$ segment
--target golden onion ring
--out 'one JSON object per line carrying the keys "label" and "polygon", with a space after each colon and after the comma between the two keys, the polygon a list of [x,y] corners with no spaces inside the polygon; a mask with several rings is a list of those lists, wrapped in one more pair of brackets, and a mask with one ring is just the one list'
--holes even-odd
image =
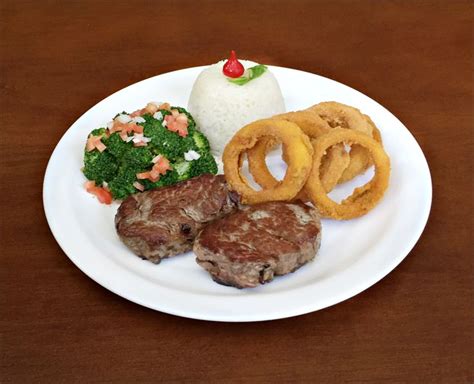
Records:
{"label": "golden onion ring", "polygon": [[[249,124],[238,131],[224,149],[223,158],[225,177],[231,189],[239,193],[244,204],[253,204],[270,201],[285,201],[293,199],[304,186],[311,170],[313,149],[309,139],[296,124],[287,121],[271,119],[264,119]],[[285,176],[281,182],[271,188],[258,191],[251,188],[248,181],[240,172],[241,154],[252,148],[263,137],[269,137],[274,140],[281,142],[287,157],[288,167]]]}
{"label": "golden onion ring", "polygon": [[328,123],[331,128],[344,128],[362,132],[372,137],[373,129],[373,122],[371,125],[371,121],[367,120],[366,115],[362,114],[359,109],[340,103],[332,101],[322,102],[307,109],[314,112],[321,118]]}
{"label": "golden onion ring", "polygon": [[[333,128],[339,127],[358,131],[362,132],[372,137],[381,142],[380,133],[369,116],[362,114],[359,109],[338,102],[331,101],[327,102],[322,102],[307,109],[315,113]],[[342,171],[338,184],[348,181],[361,174],[367,170],[372,164],[370,154],[362,147],[355,145],[351,148],[350,155],[350,164]],[[321,181],[325,180],[325,175],[321,173]],[[326,187],[330,187],[326,181],[325,183]],[[333,188],[325,190],[329,191]]]}
{"label": "golden onion ring", "polygon": [[[269,138],[262,138],[256,145],[247,152],[248,160],[249,170],[257,184],[266,190],[274,187],[280,182],[269,172],[265,159],[267,154],[278,142]],[[350,158],[343,145],[339,145],[330,149],[326,158],[323,162],[321,173],[321,179],[327,191],[332,190],[342,175],[345,169],[350,164]],[[298,125],[303,132],[311,138],[314,139],[331,130],[330,126],[314,112],[307,110],[291,112],[274,116],[273,118],[289,121]],[[285,150],[283,151],[283,159],[287,162]]]}
{"label": "golden onion ring", "polygon": [[[340,184],[351,180],[355,177],[366,171],[373,164],[372,159],[369,152],[364,148],[359,145],[355,144],[351,146],[350,157],[350,163],[343,172],[338,182]],[[382,140],[380,132],[374,124],[373,129],[373,138],[382,145]]]}
{"label": "golden onion ring", "polygon": [[[342,128],[335,128],[328,133],[321,136],[316,140],[312,141],[314,151],[313,160],[313,166],[304,190],[323,217],[332,218],[338,220],[346,220],[362,216],[375,207],[383,196],[389,184],[390,170],[390,161],[381,144],[376,141],[369,136],[360,132],[355,131]],[[349,145],[357,144],[365,148],[370,154],[375,167],[375,174],[371,181],[364,185],[355,189],[351,195],[340,203],[335,202],[328,197],[320,178],[320,168],[322,159],[328,148],[341,143]]]}
{"label": "golden onion ring", "polygon": [[339,181],[347,168],[351,163],[350,154],[345,149],[344,144],[340,144],[332,146],[328,149],[321,162],[321,166],[319,172],[321,182],[326,192],[332,191]]}

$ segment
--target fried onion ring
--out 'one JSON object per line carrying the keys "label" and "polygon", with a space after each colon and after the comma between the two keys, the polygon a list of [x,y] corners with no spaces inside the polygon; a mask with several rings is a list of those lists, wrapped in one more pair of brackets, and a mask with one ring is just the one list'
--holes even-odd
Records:
{"label": "fried onion ring", "polygon": [[[373,164],[371,155],[366,149],[359,145],[355,144],[351,146],[351,150],[349,154],[351,159],[349,165],[343,172],[341,177],[337,183],[340,184],[351,180],[355,177],[366,171]],[[382,140],[380,132],[374,124],[373,127],[373,138],[382,145]]]}
{"label": "fried onion ring", "polygon": [[[266,154],[278,143],[269,138],[262,138],[254,147],[247,152],[248,158],[249,170],[255,180],[262,188],[267,189],[274,188],[279,182],[269,171],[265,161]],[[343,145],[338,145],[328,150],[327,158],[323,161],[323,165],[321,171],[321,179],[327,191],[332,190],[338,182],[345,169],[349,164],[350,160],[349,154],[345,151]],[[273,118],[284,120],[297,124],[305,134],[314,139],[331,130],[330,126],[314,112],[307,110],[291,112],[274,116]],[[287,152],[283,151],[283,158],[287,163],[286,153]]]}
{"label": "fried onion ring", "polygon": [[344,144],[338,144],[329,148],[326,153],[321,162],[320,173],[320,180],[326,192],[331,192],[339,182],[345,171],[351,162],[350,154],[345,149]]}
{"label": "fried onion ring", "polygon": [[[340,128],[335,128],[328,133],[312,141],[314,151],[313,160],[313,166],[308,181],[305,186],[304,190],[310,198],[314,205],[317,206],[322,216],[339,220],[346,220],[362,216],[375,207],[383,196],[388,186],[390,174],[390,161],[381,144],[376,141],[367,135],[356,131]],[[320,179],[320,168],[322,159],[328,148],[341,143],[349,144],[347,145],[357,144],[365,148],[371,155],[375,168],[375,174],[371,181],[364,185],[355,189],[351,195],[340,203],[336,203],[328,197]]]}
{"label": "fried onion ring", "polygon": [[[270,201],[285,201],[293,199],[304,186],[311,170],[313,149],[309,139],[296,124],[284,120],[264,119],[249,124],[238,131],[224,149],[223,158],[225,177],[231,188],[241,195],[241,199],[244,204],[253,204]],[[253,148],[262,137],[269,137],[274,140],[281,142],[288,159],[288,167],[284,179],[273,187],[259,191],[256,191],[250,187],[248,180],[240,172],[241,153]]]}
{"label": "fried onion ring", "polygon": [[316,113],[333,128],[337,128],[337,127],[350,129],[362,132],[372,137],[373,126],[358,109],[344,104],[332,101],[327,102],[322,102],[307,109]]}
{"label": "fried onion ring", "polygon": [[[338,127],[350,129],[362,132],[381,142],[380,133],[369,116],[362,114],[359,109],[341,103],[330,101],[332,102],[322,102],[307,109],[317,114],[333,128]],[[343,171],[339,180],[338,184],[346,182],[363,173],[372,165],[371,156],[365,149],[357,145],[351,146],[350,157],[350,163]],[[323,180],[323,174],[320,179]]]}

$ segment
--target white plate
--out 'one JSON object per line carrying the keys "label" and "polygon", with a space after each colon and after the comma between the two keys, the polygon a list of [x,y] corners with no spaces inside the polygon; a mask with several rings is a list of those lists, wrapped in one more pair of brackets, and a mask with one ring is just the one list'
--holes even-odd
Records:
{"label": "white plate", "polygon": [[[432,192],[430,173],[424,156],[415,139],[399,120],[381,105],[359,92],[335,81],[310,73],[279,67],[270,67],[280,84],[288,110],[301,109],[321,101],[334,100],[357,107],[370,116],[381,131],[385,147],[391,158],[392,171],[390,186],[380,204],[363,218],[342,222],[323,220],[322,246],[315,260],[292,274],[276,278],[272,283],[252,289],[239,290],[214,283],[206,272],[196,264],[193,253],[178,256],[156,265],[136,257],[121,243],[114,230],[114,216],[118,205],[102,205],[82,188],[85,180],[81,172],[85,139],[90,130],[106,123],[121,110],[134,111],[151,100],[168,101],[175,105],[186,106],[193,82],[204,66],[164,74],[139,82],[119,91],[100,102],[78,119],[66,132],[52,154],[45,175],[43,194],[46,216],[53,234],[61,247],[71,260],[88,276],[109,290],[138,304],[164,312],[191,318],[221,321],[256,321],[283,318],[315,311],[343,301],[363,291],[384,277],[398,265],[411,250],[420,236],[427,221],[430,209]],[[334,195],[349,191],[345,186]],[[277,160],[273,158],[274,168],[280,168]]]}

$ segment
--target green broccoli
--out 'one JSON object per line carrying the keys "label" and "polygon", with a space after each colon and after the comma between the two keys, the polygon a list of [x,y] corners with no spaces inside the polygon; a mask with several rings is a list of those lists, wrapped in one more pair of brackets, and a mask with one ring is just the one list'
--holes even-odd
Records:
{"label": "green broccoli", "polygon": [[172,132],[163,126],[161,122],[149,115],[144,115],[146,122],[144,123],[144,136],[152,139],[151,140],[150,145],[152,146],[155,154],[160,154],[164,156],[168,159],[174,159],[181,156],[182,157],[184,152],[188,149],[187,139],[180,136],[175,132]]}
{"label": "green broccoli", "polygon": [[84,158],[84,165],[83,172],[87,179],[95,181],[97,185],[101,185],[104,181],[108,182],[114,178],[117,172],[118,167],[117,162],[115,157],[106,151],[102,152],[102,153],[97,150],[94,150],[89,152],[85,151]]}
{"label": "green broccoli", "polygon": [[[102,141],[106,146],[106,151],[100,152],[95,149],[89,152],[85,151],[83,172],[88,179],[95,180],[98,185],[106,181],[114,199],[123,199],[138,191],[133,184],[138,181],[144,186],[145,190],[171,185],[205,173],[217,173],[217,165],[211,153],[208,140],[201,132],[196,129],[196,124],[193,118],[183,107],[172,107],[181,113],[185,113],[188,118],[188,133],[187,137],[181,137],[178,133],[170,131],[162,125],[162,119],[158,120],[149,114],[143,114],[144,122],[138,124],[143,126],[143,136],[151,139],[147,146],[141,147],[135,147],[132,141],[124,141],[118,133],[113,133],[108,137],[102,137]],[[155,182],[145,179],[138,180],[136,174],[150,171],[153,166],[152,159],[158,155],[163,155],[170,163],[172,169],[168,171]],[[200,158],[192,161],[184,160],[184,154],[191,150],[200,153]],[[90,133],[96,136],[101,135],[108,131],[104,128],[98,128]],[[163,117],[171,113],[166,110],[161,110]]]}
{"label": "green broccoli", "polygon": [[102,135],[106,133],[106,128],[98,128],[93,130],[92,130],[90,134],[90,135],[94,136],[98,136]]}
{"label": "green broccoli", "polygon": [[151,168],[154,155],[151,150],[148,146],[144,147],[135,147],[132,145],[123,153],[121,159],[120,157],[121,164],[129,168],[133,168],[139,172],[143,172]]}
{"label": "green broccoli", "polygon": [[137,191],[133,184],[136,180],[136,176],[137,170],[132,167],[129,167],[122,165],[119,170],[115,178],[108,183],[108,187],[111,192],[114,199],[123,199],[134,193],[138,192]]}
{"label": "green broccoli", "polygon": [[112,133],[108,138],[102,139],[107,148],[108,152],[117,158],[121,158],[133,145],[132,143],[128,143],[123,140],[118,133]]}
{"label": "green broccoli", "polygon": [[190,177],[191,162],[182,159],[174,164],[173,163],[173,168],[177,175],[178,179],[178,181],[181,181],[189,179]]}
{"label": "green broccoli", "polygon": [[137,192],[136,188],[132,184],[137,181],[136,174],[148,171],[152,165],[152,160],[153,156],[150,150],[146,147],[136,147],[130,146],[127,151],[124,152],[119,160],[121,164],[117,175],[109,184],[109,188],[114,198],[119,199],[123,199],[129,195]]}
{"label": "green broccoli", "polygon": [[202,156],[199,159],[191,161],[191,165],[189,173],[189,178],[195,177],[199,175],[208,173],[215,174],[218,172],[216,161],[210,152],[208,152],[200,155]]}
{"label": "green broccoli", "polygon": [[202,132],[195,130],[192,136],[194,142],[196,146],[199,151],[205,153],[210,151],[210,145],[208,140],[204,135]]}

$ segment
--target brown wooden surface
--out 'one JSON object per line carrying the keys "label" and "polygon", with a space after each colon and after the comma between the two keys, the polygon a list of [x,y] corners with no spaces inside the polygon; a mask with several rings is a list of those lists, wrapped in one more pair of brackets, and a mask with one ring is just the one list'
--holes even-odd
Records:
{"label": "brown wooden surface", "polygon": [[[205,2],[195,1],[82,1],[68,2],[1,0],[1,31],[1,224],[0,261],[1,360],[0,383],[60,382],[200,382],[243,383],[285,382],[358,383],[473,383],[473,283],[472,240],[473,14],[473,1],[346,1],[328,2],[298,1]],[[62,134],[87,109],[106,96],[134,82],[175,69],[213,63],[231,48],[237,49],[240,55],[265,63],[298,68],[332,78],[360,90],[387,107],[411,130],[423,149],[433,174],[434,198],[430,220],[417,246],[396,270],[373,287],[344,303],[315,313],[273,322],[230,324],[190,320],[152,311],[114,295],[85,276],[62,252],[50,232],[43,213],[41,186],[48,158]]]}

